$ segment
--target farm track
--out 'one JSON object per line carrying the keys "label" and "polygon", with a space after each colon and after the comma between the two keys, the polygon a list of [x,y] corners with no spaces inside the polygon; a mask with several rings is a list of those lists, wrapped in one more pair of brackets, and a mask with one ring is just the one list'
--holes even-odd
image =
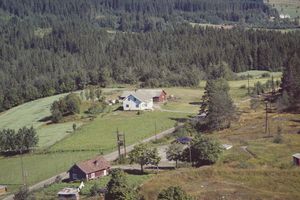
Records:
{"label": "farm track", "polygon": [[[63,172],[63,173],[58,174],[48,179],[44,180],[29,187],[29,191],[32,191],[37,190],[44,187],[44,185],[48,185],[54,183],[57,176],[61,176],[63,179],[68,177],[68,173],[67,172]],[[178,127],[174,127],[161,132],[155,136],[150,137],[143,140],[140,143],[146,143],[156,139],[159,139],[174,132],[176,129],[177,128],[183,125],[179,125]],[[108,161],[112,161],[118,158],[118,151],[115,151],[108,154],[104,155],[104,158],[108,160]],[[136,143],[126,147],[126,151],[129,152],[133,149],[135,145],[140,144],[138,143]],[[12,194],[3,199],[4,200],[12,200],[14,199],[14,195]]]}

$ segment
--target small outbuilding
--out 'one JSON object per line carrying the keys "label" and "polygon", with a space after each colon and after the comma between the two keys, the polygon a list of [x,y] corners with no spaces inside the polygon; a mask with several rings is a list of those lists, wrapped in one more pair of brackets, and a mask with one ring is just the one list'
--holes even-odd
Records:
{"label": "small outbuilding", "polygon": [[7,186],[1,185],[0,186],[0,195],[2,195],[6,193],[7,193]]}
{"label": "small outbuilding", "polygon": [[104,176],[108,175],[108,173],[111,167],[110,163],[103,157],[102,156],[98,156],[98,157],[88,160],[77,163],[72,166],[69,170],[69,176],[70,180],[90,180],[98,178]]}
{"label": "small outbuilding", "polygon": [[293,163],[298,166],[300,166],[300,153],[295,153],[297,154],[292,155],[293,159]]}
{"label": "small outbuilding", "polygon": [[78,189],[74,188],[65,188],[63,189],[57,193],[58,197],[59,200],[78,200],[80,199],[79,194],[79,193]]}
{"label": "small outbuilding", "polygon": [[176,139],[177,144],[178,143],[185,144],[189,144],[190,143],[192,139],[188,137],[180,137]]}
{"label": "small outbuilding", "polygon": [[227,144],[222,144],[221,147],[222,148],[226,150],[228,150],[232,148],[234,146]]}

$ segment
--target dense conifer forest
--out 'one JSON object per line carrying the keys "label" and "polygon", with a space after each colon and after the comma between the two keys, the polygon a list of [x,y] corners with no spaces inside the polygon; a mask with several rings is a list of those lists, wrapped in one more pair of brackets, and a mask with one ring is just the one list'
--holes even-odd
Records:
{"label": "dense conifer forest", "polygon": [[[112,83],[140,84],[145,87],[172,86],[197,86],[200,80],[205,78],[205,74],[210,66],[222,63],[235,72],[239,72],[251,69],[260,69],[278,71],[282,69],[295,52],[299,52],[300,36],[299,32],[284,33],[269,31],[248,30],[236,27],[230,30],[207,28],[194,28],[185,21],[206,21],[210,16],[217,17],[219,21],[238,21],[251,22],[251,17],[255,17],[256,21],[276,13],[268,8],[262,1],[246,0],[221,1],[217,0],[208,1],[202,0],[185,1],[181,0],[156,1],[152,0],[119,0],[50,0],[0,0],[0,112],[21,103],[42,97],[84,88],[88,84],[105,86]],[[117,32],[111,31],[106,31],[107,27],[122,30]]]}

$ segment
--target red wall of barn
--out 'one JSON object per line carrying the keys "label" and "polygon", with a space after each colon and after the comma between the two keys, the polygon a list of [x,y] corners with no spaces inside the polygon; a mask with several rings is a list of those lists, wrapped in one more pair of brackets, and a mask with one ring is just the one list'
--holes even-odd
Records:
{"label": "red wall of barn", "polygon": [[159,97],[154,97],[153,100],[155,102],[164,102],[166,99],[166,94],[163,92],[162,91]]}

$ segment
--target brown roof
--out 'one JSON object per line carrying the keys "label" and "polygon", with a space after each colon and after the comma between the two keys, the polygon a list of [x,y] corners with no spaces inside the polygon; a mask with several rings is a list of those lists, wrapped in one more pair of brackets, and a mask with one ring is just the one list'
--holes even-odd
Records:
{"label": "brown roof", "polygon": [[78,163],[74,164],[76,165],[84,172],[87,174],[98,171],[103,170],[109,168],[110,168],[110,163],[101,156],[98,156],[98,157]]}

